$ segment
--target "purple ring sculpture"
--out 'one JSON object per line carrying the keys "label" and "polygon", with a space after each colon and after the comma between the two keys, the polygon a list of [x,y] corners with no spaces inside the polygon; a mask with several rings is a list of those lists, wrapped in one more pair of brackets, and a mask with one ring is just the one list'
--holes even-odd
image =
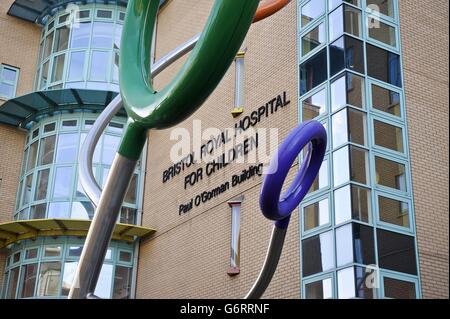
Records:
{"label": "purple ring sculpture", "polygon": [[[303,123],[292,131],[284,141],[277,151],[269,166],[269,172],[273,172],[265,176],[260,193],[260,207],[264,216],[269,219],[275,221],[275,226],[284,229],[288,226],[291,214],[304,198],[314,181],[322,164],[326,149],[327,143],[327,135],[323,126],[318,121],[308,121]],[[281,190],[288,173],[299,154],[306,145],[308,148],[305,158],[293,182],[285,193],[281,196]]]}

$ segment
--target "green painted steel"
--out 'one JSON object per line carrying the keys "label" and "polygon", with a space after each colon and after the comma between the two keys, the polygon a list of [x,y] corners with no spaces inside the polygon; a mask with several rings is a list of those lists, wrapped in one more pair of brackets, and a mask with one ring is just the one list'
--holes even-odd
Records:
{"label": "green painted steel", "polygon": [[122,38],[120,57],[120,81],[121,93],[124,105],[129,117],[129,123],[119,150],[120,155],[137,160],[145,142],[147,129],[164,129],[175,125],[184,120],[199,108],[217,86],[231,64],[247,33],[257,9],[259,0],[238,1],[234,0],[216,0],[205,28],[196,46],[185,64],[174,79],[161,92],[156,92],[152,85],[150,70],[150,54],[153,32],[159,5],[159,0],[129,0]]}

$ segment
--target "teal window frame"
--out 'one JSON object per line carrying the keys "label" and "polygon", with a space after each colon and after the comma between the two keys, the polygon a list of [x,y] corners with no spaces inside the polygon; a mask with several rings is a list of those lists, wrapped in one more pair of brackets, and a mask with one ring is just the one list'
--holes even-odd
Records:
{"label": "teal window frame", "polygon": [[[375,15],[366,5],[366,0],[360,0],[360,8],[344,1],[345,5],[361,10],[361,38],[344,32],[344,35],[363,41],[364,63],[365,73],[361,74],[352,70],[344,69],[332,77],[330,75],[330,36],[327,31],[326,44],[321,44],[320,48],[303,56],[301,40],[303,36],[321,23],[329,24],[328,15],[342,4],[330,11],[328,0],[325,4],[326,8],[324,14],[302,27],[300,22],[301,8],[309,0],[300,0],[298,4],[298,25],[297,40],[299,44],[297,56],[299,65],[305,62],[327,45],[328,80],[322,84],[302,95],[299,87],[299,107],[298,122],[302,122],[303,113],[302,106],[304,100],[324,89],[326,93],[326,109],[328,110],[314,119],[328,124],[329,148],[327,152],[329,168],[329,187],[308,193],[304,201],[299,208],[300,241],[316,235],[330,231],[334,233],[334,244],[336,248],[335,229],[351,223],[355,223],[372,227],[374,236],[375,261],[378,266],[377,228],[415,237],[416,267],[418,271],[417,277],[408,274],[396,273],[386,269],[379,269],[380,273],[394,274],[401,280],[412,280],[416,283],[417,297],[421,299],[421,289],[419,259],[417,245],[410,157],[404,86],[398,87],[371,77],[367,73],[367,45],[369,44],[396,54],[400,55],[400,66],[402,79],[404,83],[404,76],[402,55],[401,34],[398,11],[398,1],[394,0],[394,19],[381,14],[376,16],[382,22],[395,27],[396,37],[396,46],[393,47],[369,37],[367,18]],[[351,181],[341,185],[333,185],[333,153],[340,149],[352,145],[366,150],[368,155],[368,168],[369,180],[366,185]],[[335,225],[335,213],[334,192],[338,189],[350,185],[365,187],[370,193],[370,215],[369,222],[364,222],[352,219],[339,225]],[[333,129],[331,120],[332,116],[346,107],[354,109],[365,113],[366,137],[366,145],[362,146],[351,142],[341,145],[334,150],[331,135]],[[331,83],[345,72],[349,72],[364,78],[364,85],[365,101],[363,110],[350,105],[343,106],[333,111],[331,109]],[[376,184],[375,165],[375,156],[384,158],[405,165],[405,176],[406,192],[393,189]],[[303,223],[303,208],[311,203],[325,197],[330,194],[332,199],[329,203],[332,224],[309,231],[305,231]],[[378,195],[408,203],[409,209],[409,227],[394,225],[380,220],[378,202]],[[375,120],[401,128],[404,152],[399,152],[376,145],[373,124]],[[374,108],[372,97],[372,84],[399,94],[400,116],[393,115]],[[368,265],[354,263],[347,265],[306,277],[301,276],[301,293],[303,297],[305,284],[331,275],[334,281],[334,294],[337,298],[337,271],[352,266],[358,266],[367,268]],[[377,297],[382,298],[384,293],[381,281],[381,286],[377,291]],[[303,251],[300,247],[300,256]],[[334,254],[336,260],[336,249]]]}
{"label": "teal window frame", "polygon": [[[13,93],[11,96],[1,95],[0,93],[0,100],[8,100],[13,98],[16,97],[18,84],[20,73],[20,69],[16,67],[4,64],[0,64],[0,84],[5,84],[14,86],[13,87]],[[14,71],[16,75],[14,81],[11,81],[4,79],[4,70]]]}

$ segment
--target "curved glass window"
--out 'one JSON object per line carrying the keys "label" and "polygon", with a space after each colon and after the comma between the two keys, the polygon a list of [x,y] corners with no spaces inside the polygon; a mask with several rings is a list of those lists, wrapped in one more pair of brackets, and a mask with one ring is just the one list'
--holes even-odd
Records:
{"label": "curved glass window", "polygon": [[[78,179],[78,155],[85,138],[95,119],[92,114],[64,114],[48,118],[35,125],[30,131],[25,148],[22,171],[17,198],[17,204],[14,219],[70,218],[75,219],[92,219],[94,214],[94,207],[85,194]],[[124,118],[115,118],[103,134],[98,144],[93,161],[93,169],[99,185],[104,185],[107,176],[120,142],[125,122]],[[138,165],[126,196],[119,222],[129,224],[135,224],[139,194],[138,189],[141,173]]]}
{"label": "curved glass window", "polygon": [[[75,273],[85,239],[79,239],[68,237],[62,237],[57,239],[47,238],[42,238],[35,240],[26,240],[19,244],[14,244],[7,258],[8,262],[5,271],[5,284],[2,297],[9,299],[34,298],[67,298]],[[133,265],[134,245],[112,241],[109,247],[99,278],[95,294],[102,298],[125,299],[130,298]]]}
{"label": "curved glass window", "polygon": [[119,91],[118,84],[118,78],[115,71],[120,44],[125,8],[112,5],[101,5],[94,4],[83,6],[77,15],[69,15],[66,11],[62,11],[51,18],[44,29],[41,39],[39,62],[36,78],[35,89],[40,90],[68,88],[80,88]]}

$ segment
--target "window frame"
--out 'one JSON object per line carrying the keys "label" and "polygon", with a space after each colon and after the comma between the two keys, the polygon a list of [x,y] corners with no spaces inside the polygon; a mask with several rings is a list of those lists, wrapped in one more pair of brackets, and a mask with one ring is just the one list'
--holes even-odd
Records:
{"label": "window frame", "polygon": [[[1,63],[3,64],[0,64],[0,84],[5,83],[3,84],[12,85],[13,87],[13,92],[12,96],[0,95],[0,100],[2,100],[7,101],[7,100],[15,98],[17,94],[17,90],[19,82],[20,70],[20,68],[5,64]],[[4,79],[4,71],[6,70],[12,71],[15,73],[15,77],[14,81],[11,81]]]}

